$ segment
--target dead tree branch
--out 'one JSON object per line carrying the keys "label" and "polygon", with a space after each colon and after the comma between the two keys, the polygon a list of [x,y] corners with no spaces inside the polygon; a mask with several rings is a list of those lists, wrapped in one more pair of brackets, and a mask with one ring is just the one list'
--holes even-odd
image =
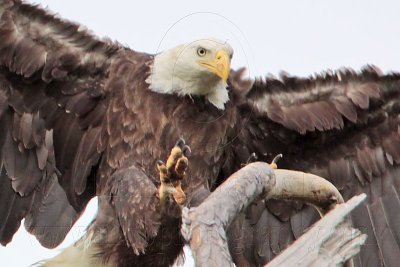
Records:
{"label": "dead tree branch", "polygon": [[207,266],[233,266],[233,262],[229,253],[226,234],[226,230],[229,225],[236,216],[258,197],[265,195],[275,184],[275,177],[270,166],[265,163],[258,162],[247,165],[232,175],[207,198],[202,204],[197,207],[183,210],[183,218],[182,233],[185,238],[190,244],[195,261],[196,267]]}
{"label": "dead tree branch", "polygon": [[360,251],[360,248],[366,240],[367,236],[356,229],[347,226],[342,223],[348,214],[363,201],[366,199],[366,195],[362,194],[352,198],[346,203],[337,205],[334,210],[330,212],[319,221],[312,226],[308,231],[268,264],[267,267],[290,266],[342,266],[346,260],[350,259]]}
{"label": "dead tree branch", "polygon": [[219,187],[198,207],[189,209],[185,208],[183,211],[183,217],[182,234],[189,243],[197,266],[234,266],[228,248],[226,233],[227,228],[236,216],[245,209],[255,200],[259,198],[299,200],[309,203],[317,207],[321,214],[324,214],[331,209],[338,203],[342,203],[343,199],[338,191],[333,185],[323,178],[313,175],[300,172],[285,170],[272,170],[268,163],[256,162],[248,165],[232,175]]}
{"label": "dead tree branch", "polygon": [[344,202],[342,197],[338,190],[328,181],[316,175],[302,172],[282,169],[275,169],[274,172],[277,178],[276,180],[276,184],[271,190],[266,199],[273,199],[296,200],[304,202],[313,205],[319,212],[321,216],[322,216],[332,209],[333,209],[336,204]]}

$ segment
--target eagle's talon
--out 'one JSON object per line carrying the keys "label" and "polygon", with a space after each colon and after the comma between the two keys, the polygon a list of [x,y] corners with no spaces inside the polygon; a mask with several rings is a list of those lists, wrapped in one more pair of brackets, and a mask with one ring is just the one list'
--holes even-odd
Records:
{"label": "eagle's talon", "polygon": [[175,147],[178,147],[182,149],[186,144],[185,140],[181,137],[180,139],[179,137],[179,139],[175,145]]}
{"label": "eagle's talon", "polygon": [[174,170],[178,176],[182,177],[182,179],[184,178],[185,174],[188,164],[188,160],[187,158],[183,156],[184,157],[179,158],[175,166],[175,170]]}
{"label": "eagle's talon", "polygon": [[188,156],[191,154],[191,148],[187,145],[185,145],[182,149],[183,155],[187,157]]}
{"label": "eagle's talon", "polygon": [[248,164],[256,161],[258,158],[257,154],[254,152],[251,154],[250,155],[247,160],[247,163],[245,164]]}
{"label": "eagle's talon", "polygon": [[258,158],[255,152],[251,153],[247,159],[246,163],[243,163],[242,162],[241,167],[244,167],[249,164],[256,161]]}
{"label": "eagle's talon", "polygon": [[181,158],[183,155],[183,153],[181,148],[177,146],[173,147],[167,160],[166,166],[169,171],[173,170],[179,158]]}
{"label": "eagle's talon", "polygon": [[166,166],[164,162],[160,160],[158,160],[157,163],[157,168],[159,172],[159,175],[161,183],[166,182],[168,178],[168,171]]}
{"label": "eagle's talon", "polygon": [[174,193],[173,194],[174,200],[175,200],[177,204],[182,205],[184,204],[186,200],[186,196],[180,185],[175,188],[176,189]]}
{"label": "eagle's talon", "polygon": [[270,164],[271,168],[274,169],[278,169],[278,167],[277,162],[284,156],[281,154],[279,154],[275,156]]}
{"label": "eagle's talon", "polygon": [[186,196],[181,187],[181,181],[185,178],[188,165],[188,160],[187,156],[191,153],[190,147],[186,145],[184,138],[180,138],[176,144],[172,149],[165,164],[162,160],[157,161],[157,167],[160,175],[160,179],[161,183],[159,190],[160,200],[163,207],[166,202],[167,197],[172,195],[177,204],[182,205],[186,202]]}

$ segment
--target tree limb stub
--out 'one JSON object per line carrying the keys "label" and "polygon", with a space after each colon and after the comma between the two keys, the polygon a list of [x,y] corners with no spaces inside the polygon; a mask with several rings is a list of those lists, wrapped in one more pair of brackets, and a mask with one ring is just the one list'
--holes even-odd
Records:
{"label": "tree limb stub", "polygon": [[290,246],[268,264],[267,267],[290,266],[340,266],[360,251],[360,248],[366,240],[367,236],[356,229],[349,227],[342,223],[348,214],[363,201],[367,198],[365,193],[352,198],[346,203],[337,205],[334,210],[331,211],[319,221],[313,225],[310,229]]}
{"label": "tree limb stub", "polygon": [[276,169],[274,172],[276,176],[276,184],[268,194],[267,199],[297,200],[310,204],[316,207],[320,214],[322,216],[332,209],[333,209],[336,204],[345,202],[335,186],[325,179],[313,174],[296,171],[281,169]]}
{"label": "tree limb stub", "polygon": [[182,234],[189,243],[197,266],[234,266],[228,248],[226,233],[227,228],[237,215],[249,206],[255,200],[260,198],[268,198],[294,200],[301,200],[316,206],[320,213],[324,214],[331,209],[338,203],[342,203],[343,199],[337,189],[330,183],[321,177],[305,173],[287,170],[272,170],[269,164],[262,162],[256,162],[247,165],[232,175],[220,186],[199,206],[191,209],[185,208],[183,214]]}

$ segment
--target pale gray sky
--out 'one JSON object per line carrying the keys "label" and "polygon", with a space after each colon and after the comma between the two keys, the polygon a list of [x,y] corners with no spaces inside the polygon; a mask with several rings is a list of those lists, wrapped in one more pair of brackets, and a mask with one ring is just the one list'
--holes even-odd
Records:
{"label": "pale gray sky", "polygon": [[[80,22],[99,36],[108,36],[136,50],[153,53],[178,44],[205,37],[215,37],[228,40],[235,50],[233,68],[244,66],[248,67],[250,76],[260,76],[269,73],[277,74],[281,69],[296,75],[307,75],[329,68],[333,69],[345,66],[357,69],[366,64],[373,64],[385,71],[400,70],[400,17],[398,13],[400,9],[400,1],[343,0],[327,1],[318,0],[232,1],[216,1],[212,0],[194,1],[179,1],[175,0],[161,1],[146,0],[138,2],[117,0],[107,1],[93,0],[34,0],[30,2],[40,3],[65,18]],[[0,258],[5,266],[23,267],[56,254],[56,250],[51,251],[41,248],[34,238],[19,230],[12,243],[5,248],[0,246]],[[61,247],[65,247],[80,236],[95,212],[96,207],[94,202],[89,209],[83,220],[79,221]]]}

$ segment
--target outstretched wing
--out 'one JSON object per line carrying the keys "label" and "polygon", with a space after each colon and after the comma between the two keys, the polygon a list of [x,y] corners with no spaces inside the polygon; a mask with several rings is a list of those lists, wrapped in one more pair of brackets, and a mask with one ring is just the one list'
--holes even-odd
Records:
{"label": "outstretched wing", "polygon": [[37,7],[22,3],[18,0],[3,0],[0,4],[0,167],[0,242],[4,245],[11,241],[13,234],[18,230],[21,220],[25,217],[25,227],[38,238],[41,244],[47,247],[54,247],[60,243],[85,207],[88,201],[95,194],[95,170],[102,152],[98,144],[103,118],[106,108],[106,93],[103,88],[111,61],[122,47],[107,41],[100,41],[76,24],[64,21]]}
{"label": "outstretched wing", "polygon": [[[306,78],[283,76],[279,79],[271,78],[256,81],[243,99],[240,108],[241,127],[238,131],[238,135],[232,142],[230,162],[225,168],[237,168],[254,151],[261,160],[270,161],[276,154],[281,153],[285,156],[278,164],[279,168],[293,169],[317,174],[331,181],[347,199],[364,191],[368,196],[367,202],[352,213],[354,225],[368,235],[368,240],[356,260],[357,266],[396,266],[400,260],[400,165],[400,74],[392,74],[384,75],[372,67],[368,67],[358,73],[347,69]],[[246,215],[236,221],[231,227],[231,249],[237,263],[249,262],[257,265],[266,263],[302,234],[318,217],[314,209],[295,202],[269,201],[265,204],[262,200],[248,209]]]}

